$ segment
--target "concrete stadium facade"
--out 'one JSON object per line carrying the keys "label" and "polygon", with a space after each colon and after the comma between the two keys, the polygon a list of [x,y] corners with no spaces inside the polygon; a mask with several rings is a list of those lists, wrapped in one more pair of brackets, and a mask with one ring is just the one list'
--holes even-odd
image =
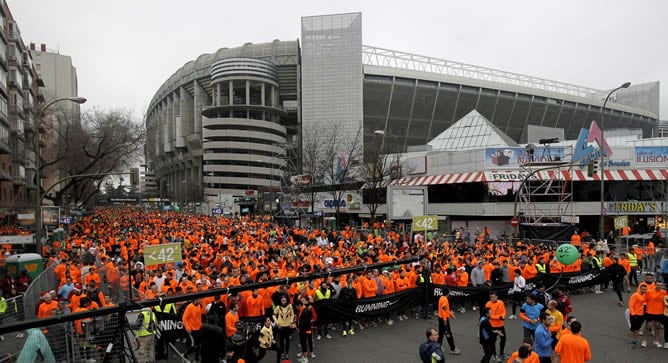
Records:
{"label": "concrete stadium facade", "polygon": [[[361,45],[361,13],[352,13],[302,18],[302,47],[298,41],[277,41],[220,49],[215,53],[202,55],[180,68],[157,91],[150,103],[146,119],[147,132],[146,159],[155,172],[161,196],[184,201],[204,200],[215,203],[223,194],[240,196],[262,190],[279,188],[286,169],[298,174],[301,129],[334,122],[345,123],[351,133],[355,127],[362,127],[365,144],[370,145],[382,129],[387,152],[401,152],[412,146],[424,145],[474,108],[518,143],[527,142],[527,125],[563,128],[566,139],[575,139],[580,129],[599,117],[603,100],[608,92],[539,78],[374,47]],[[655,136],[658,120],[658,81],[619,92],[607,105],[604,115],[607,129],[621,127],[641,129],[644,137]]]}

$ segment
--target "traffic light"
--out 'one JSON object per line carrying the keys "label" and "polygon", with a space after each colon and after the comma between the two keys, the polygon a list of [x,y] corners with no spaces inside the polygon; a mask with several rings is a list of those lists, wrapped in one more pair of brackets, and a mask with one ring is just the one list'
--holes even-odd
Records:
{"label": "traffic light", "polygon": [[591,160],[588,165],[587,171],[588,177],[592,177],[598,173],[599,169],[599,160]]}
{"label": "traffic light", "polygon": [[139,169],[137,168],[131,168],[130,171],[130,184],[133,186],[135,186],[139,185]]}

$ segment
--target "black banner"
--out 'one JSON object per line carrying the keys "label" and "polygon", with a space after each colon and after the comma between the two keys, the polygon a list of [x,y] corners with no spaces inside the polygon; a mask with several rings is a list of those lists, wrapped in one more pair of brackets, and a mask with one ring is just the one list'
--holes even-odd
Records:
{"label": "black banner", "polygon": [[318,320],[322,322],[330,322],[363,318],[370,318],[387,315],[386,314],[409,310],[427,297],[423,286],[415,288],[396,293],[373,298],[357,300],[344,300],[332,299],[322,300],[315,303],[316,311],[318,315]]}
{"label": "black banner", "polygon": [[155,312],[157,323],[157,338],[169,342],[173,342],[177,339],[185,339],[188,335],[184,328],[184,326],[180,314],[172,314],[161,312]]}
{"label": "black banner", "polygon": [[[321,323],[364,318],[372,318],[398,312],[407,311],[416,306],[424,303],[427,298],[433,303],[443,294],[446,289],[450,291],[450,297],[460,302],[465,301],[482,302],[488,300],[490,291],[495,291],[502,299],[507,297],[513,286],[512,282],[503,284],[489,287],[462,287],[439,285],[430,285],[429,290],[422,286],[396,293],[368,299],[350,300],[326,299],[315,303],[318,321]],[[540,274],[526,282],[525,292],[532,292],[539,284],[543,284],[548,291],[559,285],[564,285],[568,291],[604,283],[609,279],[606,271],[597,269],[581,272],[554,274]],[[181,318],[181,314],[177,315],[155,312],[158,323],[158,331],[160,340],[170,342],[187,337]],[[258,322],[263,319],[259,318],[240,318],[245,322]]]}
{"label": "black banner", "polygon": [[[526,281],[526,287],[524,292],[530,292],[535,290],[538,285],[543,284],[548,291],[559,285],[565,286],[566,290],[573,290],[605,283],[608,279],[608,275],[605,269],[601,270],[597,269],[581,272],[555,274],[540,274],[533,278]],[[487,295],[492,291],[496,292],[498,296],[502,299],[508,296],[513,286],[511,282],[484,288],[476,287],[463,287],[440,285],[432,285],[430,296],[436,299],[443,295],[445,288],[451,292],[449,296],[463,300],[477,300],[481,298],[481,295]]]}

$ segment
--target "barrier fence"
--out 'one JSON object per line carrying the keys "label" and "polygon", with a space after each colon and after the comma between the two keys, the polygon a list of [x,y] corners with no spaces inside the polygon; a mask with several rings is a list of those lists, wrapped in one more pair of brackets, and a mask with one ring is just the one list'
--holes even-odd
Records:
{"label": "barrier fence", "polygon": [[[139,347],[131,328],[139,309],[167,303],[178,303],[195,299],[281,285],[285,285],[358,272],[416,262],[418,257],[405,260],[359,266],[328,272],[226,288],[218,288],[200,291],[189,294],[147,300],[125,301],[115,306],[74,314],[56,316],[44,319],[21,322],[8,321],[0,326],[0,334],[5,336],[0,353],[5,355],[4,361],[13,361],[20,353],[27,336],[43,334],[51,349],[56,361],[77,362],[84,360],[103,362],[136,361],[134,351]],[[476,301],[482,298],[486,299],[489,288],[460,287],[426,284],[404,291],[368,299],[352,300],[322,300],[315,303],[318,319],[322,322],[336,323],[344,320],[367,319],[390,315],[435,303],[440,295],[449,289],[451,298],[459,303]],[[540,275],[527,281],[527,291],[531,291],[539,283],[551,287],[563,284],[568,291],[604,283],[608,278],[606,270],[590,270],[582,272]],[[157,314],[158,318],[156,334],[158,346],[170,346],[177,350],[177,358],[186,346],[177,340],[186,336],[180,315]],[[507,297],[512,284],[506,283],[490,287],[503,298]],[[241,319],[247,322],[257,322],[261,317]]]}

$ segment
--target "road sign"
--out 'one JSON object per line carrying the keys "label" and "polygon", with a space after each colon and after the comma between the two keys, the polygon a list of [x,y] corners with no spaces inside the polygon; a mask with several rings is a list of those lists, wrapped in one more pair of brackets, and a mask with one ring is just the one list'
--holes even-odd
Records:
{"label": "road sign", "polygon": [[69,216],[59,217],[59,223],[62,224],[72,224],[73,220],[73,218]]}
{"label": "road sign", "polygon": [[178,262],[182,262],[181,249],[181,243],[168,243],[170,244],[151,245],[143,247],[144,255],[144,261],[146,266],[169,263]]}
{"label": "road sign", "polygon": [[511,226],[513,227],[517,227],[519,224],[519,219],[516,217],[512,217],[510,221]]}
{"label": "road sign", "polygon": [[435,215],[430,215],[426,216],[413,216],[412,229],[414,231],[419,231],[438,230],[438,217]]}
{"label": "road sign", "polygon": [[212,215],[222,215],[223,213],[223,209],[221,208],[212,208]]}

